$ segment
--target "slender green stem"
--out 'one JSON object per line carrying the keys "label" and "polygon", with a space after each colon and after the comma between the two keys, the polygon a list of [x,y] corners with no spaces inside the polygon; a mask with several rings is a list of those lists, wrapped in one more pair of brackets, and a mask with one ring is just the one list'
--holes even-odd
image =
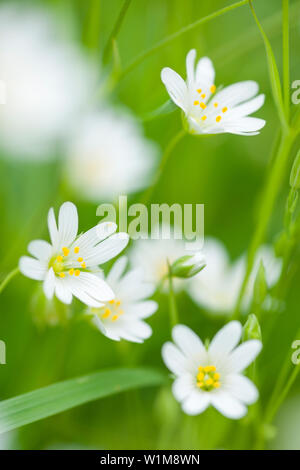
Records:
{"label": "slender green stem", "polygon": [[173,282],[171,266],[170,265],[168,261],[168,268],[169,288],[169,310],[171,327],[174,327],[177,323],[178,325],[178,313],[177,309],[175,296],[173,286]]}
{"label": "slender green stem", "polygon": [[168,160],[173,150],[181,139],[186,135],[186,131],[182,128],[170,141],[165,150],[161,160],[160,164],[154,177],[153,182],[147,189],[144,193],[141,198],[141,202],[144,204],[148,203],[152,195],[153,191],[161,176]]}
{"label": "slender green stem", "polygon": [[97,52],[99,45],[100,23],[100,6],[101,0],[90,0],[90,4],[84,37],[84,41],[88,48],[93,51]]}
{"label": "slender green stem", "polygon": [[246,273],[241,287],[235,310],[233,317],[238,318],[240,314],[240,307],[248,282],[252,270],[257,249],[258,249],[264,239],[272,212],[281,184],[288,158],[290,150],[295,138],[295,134],[291,131],[289,133],[283,134],[277,156],[275,161],[269,178],[267,181],[261,204],[257,226],[252,239],[248,253]]}
{"label": "slender green stem", "polygon": [[0,293],[2,293],[2,292],[10,281],[20,272],[19,269],[19,267],[17,267],[11,271],[4,279],[1,283],[0,286]]}
{"label": "slender green stem", "polygon": [[283,34],[282,32],[283,38],[283,84],[284,100],[284,104],[286,116],[287,121],[289,122],[290,108],[290,76],[289,53],[289,0],[282,0],[282,28]]}
{"label": "slender green stem", "polygon": [[115,24],[105,46],[103,56],[103,60],[105,63],[108,59],[113,45],[113,42],[116,38],[120,30],[125,17],[129,7],[131,3],[131,0],[124,0],[122,7]]}
{"label": "slender green stem", "polygon": [[130,72],[144,60],[156,52],[184,34],[222,15],[235,9],[248,4],[248,0],[243,0],[232,4],[215,12],[211,14],[201,18],[194,22],[184,27],[178,31],[170,35],[163,39],[147,50],[136,57],[123,71],[119,78],[120,81],[126,75]]}

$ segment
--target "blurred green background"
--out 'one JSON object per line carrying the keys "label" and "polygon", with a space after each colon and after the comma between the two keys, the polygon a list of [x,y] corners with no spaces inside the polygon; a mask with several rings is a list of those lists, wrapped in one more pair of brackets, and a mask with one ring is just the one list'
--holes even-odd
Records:
{"label": "blurred green background", "polygon": [[[185,57],[190,48],[196,48],[199,56],[207,55],[214,61],[218,83],[228,84],[245,79],[256,80],[267,101],[258,116],[267,120],[267,125],[257,137],[245,137],[226,134],[203,139],[187,135],[177,146],[152,197],[153,202],[205,203],[205,235],[212,235],[223,241],[234,260],[246,250],[255,225],[255,218],[272,148],[279,126],[271,94],[264,47],[248,6],[243,6],[178,38],[143,61],[126,76],[112,92],[110,99],[115,104],[124,103],[140,118],[169,99],[160,79],[160,70],[168,65],[185,77]],[[253,427],[247,425],[251,415],[241,422],[230,421],[211,409],[196,418],[183,415],[168,386],[162,389],[150,389],[127,393],[92,403],[25,427],[7,437],[13,447],[24,449],[65,448],[126,449],[158,449],[252,448],[254,442]],[[136,364],[151,365],[165,370],[160,353],[162,344],[170,337],[167,299],[164,295],[158,296],[159,310],[149,321],[155,333],[142,345],[122,342],[118,344],[106,338],[75,315],[65,324],[43,328],[33,322],[34,306],[32,299],[37,283],[19,275],[1,295],[0,337],[7,344],[7,365],[0,365],[0,398],[5,399],[55,382],[103,368]],[[85,230],[96,223],[96,206],[74,198],[61,183],[60,155],[50,163],[16,161],[3,154],[0,162],[1,174],[0,197],[1,221],[0,267],[2,277],[17,265],[19,257],[25,253],[28,242],[36,238],[47,238],[46,216],[49,206],[58,208],[61,202],[70,198],[77,204],[81,229]],[[117,40],[122,65],[126,66],[138,55],[161,39],[203,16],[230,4],[230,1],[180,0],[132,0]],[[102,66],[102,52],[123,3],[119,0],[71,0],[53,1],[34,4],[54,13],[65,29],[81,43],[87,55],[92,55],[105,75],[110,70]],[[265,322],[272,331],[259,360],[259,384],[262,408],[266,403],[299,324],[299,290],[300,274],[298,269],[288,293],[284,310],[275,321],[267,317]],[[223,323],[223,319],[211,318],[196,306],[184,292],[178,295],[180,321],[194,328],[203,338],[213,335]],[[281,0],[266,1],[256,0],[255,8],[271,40],[277,60],[281,65]],[[180,111],[144,123],[145,134],[163,149],[181,126]],[[291,81],[300,78],[299,50],[300,36],[300,2],[291,0]],[[268,441],[271,448],[292,445],[300,449],[300,436],[295,440],[295,430],[285,416],[283,408],[276,421],[275,440]],[[281,195],[276,205],[268,235],[270,243],[282,227],[283,210],[288,188],[287,174]],[[89,46],[89,28],[92,23],[91,11],[98,2],[100,16],[98,49],[93,51]],[[285,406],[300,414],[300,380],[293,388],[292,402]],[[289,440],[289,433],[294,436],[294,441]]]}

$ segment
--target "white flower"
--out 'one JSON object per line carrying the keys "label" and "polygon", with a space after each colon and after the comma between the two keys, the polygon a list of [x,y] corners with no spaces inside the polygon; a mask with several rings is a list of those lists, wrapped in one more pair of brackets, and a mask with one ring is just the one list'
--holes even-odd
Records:
{"label": "white flower", "polygon": [[92,313],[95,314],[94,323],[104,335],[111,339],[118,341],[122,338],[129,341],[141,343],[152,335],[152,331],[149,325],[142,320],[149,317],[157,310],[158,306],[156,302],[151,300],[145,300],[153,294],[155,288],[152,284],[144,282],[142,269],[136,268],[124,274],[127,262],[127,257],[120,257],[114,264],[106,278],[106,282],[111,286],[116,295],[115,299],[108,302],[100,309],[92,309]]}
{"label": "white flower", "polygon": [[169,94],[174,103],[182,109],[186,117],[189,132],[197,134],[206,134],[229,133],[243,135],[256,135],[265,124],[264,120],[247,116],[258,110],[264,103],[264,95],[256,96],[259,88],[257,83],[253,81],[249,81],[239,82],[221,89],[217,89],[215,82],[215,73],[213,65],[209,58],[204,57],[199,60],[195,69],[196,50],[192,49],[187,55],[186,61],[187,77],[186,83],[175,71],[169,68],[164,68],[161,73],[161,78],[166,87]]}
{"label": "white flower", "polygon": [[0,12],[0,80],[4,82],[6,89],[6,104],[0,106],[0,144],[11,157],[34,160],[54,158],[56,154],[56,145],[65,135],[66,131],[77,117],[79,112],[87,101],[96,79],[96,73],[74,44],[70,43],[62,37],[53,16],[42,10],[27,9],[23,4],[1,5]]}
{"label": "white flower", "polygon": [[175,345],[170,342],[165,343],[162,349],[162,356],[165,363],[170,370],[176,377],[172,388],[174,396],[181,404],[183,411],[190,415],[196,415],[202,413],[210,404],[225,416],[232,419],[239,419],[247,414],[247,405],[254,403],[258,397],[258,392],[254,384],[241,373],[256,358],[262,347],[262,343],[258,340],[249,340],[236,347],[241,339],[242,327],[238,321],[232,321],[221,329],[212,340],[208,348],[204,346],[200,338],[189,328],[183,325],[178,325],[173,328],[172,335]]}
{"label": "white flower", "polygon": [[67,161],[65,173],[69,186],[78,192],[83,198],[97,202],[102,198],[113,199],[122,194],[126,194],[140,190],[149,183],[156,161],[157,149],[154,143],[143,137],[142,129],[130,113],[122,109],[112,109],[105,106],[101,111],[85,116],[73,132],[70,138],[66,152],[67,156]]}
{"label": "white flower", "polygon": [[[191,280],[188,286],[189,293],[195,302],[208,310],[213,312],[228,313],[232,312],[235,306],[246,270],[246,256],[241,257],[233,263],[231,263],[227,252],[223,244],[217,240],[212,238],[205,238],[204,253],[206,260],[206,268]],[[255,280],[261,260],[264,266],[267,284],[269,288],[273,287],[280,276],[282,261],[275,257],[272,247],[262,246],[258,251],[256,256],[252,273],[249,280],[243,303],[243,308],[247,308],[251,300]]]}
{"label": "white flower", "polygon": [[105,302],[114,298],[114,293],[105,281],[99,278],[95,273],[97,266],[102,264],[115,257],[124,249],[128,242],[128,235],[124,233],[116,233],[116,224],[108,222],[97,225],[81,235],[77,236],[78,228],[78,216],[76,206],[70,202],[66,202],[60,207],[57,227],[53,207],[48,214],[48,225],[51,243],[41,240],[34,240],[28,246],[28,251],[34,258],[25,256],[20,259],[19,266],[22,273],[26,276],[36,280],[43,281],[43,287],[46,297],[51,299],[55,293],[56,297],[64,303],[70,304],[73,295],[90,307],[100,307]]}

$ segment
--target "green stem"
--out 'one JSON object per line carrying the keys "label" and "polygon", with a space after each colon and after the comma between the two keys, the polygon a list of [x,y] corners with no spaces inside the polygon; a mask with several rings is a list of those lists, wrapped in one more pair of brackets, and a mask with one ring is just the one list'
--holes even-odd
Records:
{"label": "green stem", "polygon": [[178,325],[178,315],[175,297],[173,286],[173,282],[172,273],[171,267],[168,260],[168,268],[169,288],[169,310],[171,327],[174,327],[177,323]]}
{"label": "green stem", "polygon": [[282,14],[283,48],[283,82],[284,102],[286,118],[289,123],[290,107],[290,76],[289,53],[289,0],[282,0]]}
{"label": "green stem", "polygon": [[122,7],[115,24],[105,46],[103,56],[103,61],[104,63],[108,60],[114,40],[115,40],[121,28],[124,19],[130,5],[131,1],[132,0],[124,0]]}
{"label": "green stem", "polygon": [[240,310],[241,304],[253,266],[256,253],[257,250],[261,244],[263,242],[272,212],[281,184],[290,150],[295,138],[295,134],[291,131],[289,133],[283,134],[277,156],[264,192],[258,218],[258,223],[248,252],[247,265],[246,271],[237,302],[233,318],[238,318],[240,315]]}
{"label": "green stem", "polygon": [[19,267],[17,267],[9,273],[4,279],[1,283],[0,286],[0,293],[2,293],[2,292],[10,281],[20,272],[19,269]]}
{"label": "green stem", "polygon": [[243,0],[238,2],[234,3],[211,14],[201,18],[194,22],[184,27],[178,31],[168,36],[157,43],[149,49],[137,56],[123,71],[119,78],[120,81],[126,75],[130,72],[144,60],[160,49],[164,47],[182,35],[189,32],[197,27],[214,19],[224,14],[242,6],[248,4],[248,0]]}
{"label": "green stem", "polygon": [[100,23],[100,6],[101,0],[90,0],[90,6],[88,14],[88,18],[85,30],[84,41],[87,47],[91,50],[97,52],[99,45]]}
{"label": "green stem", "polygon": [[168,160],[173,150],[181,139],[186,135],[186,131],[182,128],[171,140],[168,144],[165,150],[163,155],[159,166],[155,175],[152,183],[142,196],[141,200],[143,204],[147,204],[149,201],[152,195],[153,191],[161,176]]}

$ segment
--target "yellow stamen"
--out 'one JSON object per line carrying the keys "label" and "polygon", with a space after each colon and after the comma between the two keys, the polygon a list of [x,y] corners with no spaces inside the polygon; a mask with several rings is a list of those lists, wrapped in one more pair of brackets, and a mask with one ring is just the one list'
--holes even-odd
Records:
{"label": "yellow stamen", "polygon": [[216,367],[214,366],[210,366],[210,371],[215,372],[216,371]]}
{"label": "yellow stamen", "polygon": [[213,84],[210,88],[211,93],[214,93],[216,90],[216,86],[214,85]]}
{"label": "yellow stamen", "polygon": [[68,256],[68,255],[70,251],[67,247],[63,247],[62,250],[65,257]]}
{"label": "yellow stamen", "polygon": [[110,316],[111,312],[112,311],[108,308],[107,307],[102,315],[102,318],[106,319],[107,318]]}
{"label": "yellow stamen", "polygon": [[195,102],[194,100],[194,105],[198,105],[199,103],[200,102],[196,100]]}
{"label": "yellow stamen", "polygon": [[81,258],[80,256],[77,260],[78,262],[82,262],[83,260],[82,256]]}
{"label": "yellow stamen", "polygon": [[66,277],[65,276],[65,273],[63,272],[62,272],[58,275],[62,278]]}
{"label": "yellow stamen", "polygon": [[56,258],[58,262],[62,262],[63,261],[63,257],[60,255],[58,256],[56,257],[58,258]]}
{"label": "yellow stamen", "polygon": [[118,315],[115,315],[112,317],[112,321],[116,321],[118,319]]}
{"label": "yellow stamen", "polygon": [[72,275],[74,274],[74,268],[72,268],[69,270],[69,274]]}
{"label": "yellow stamen", "polygon": [[220,122],[222,118],[220,115],[216,117],[216,122]]}
{"label": "yellow stamen", "polygon": [[215,373],[213,376],[213,379],[217,381],[218,380],[220,379],[220,374],[219,373]]}
{"label": "yellow stamen", "polygon": [[120,306],[121,304],[122,303],[118,300],[117,302],[116,300],[116,306]]}
{"label": "yellow stamen", "polygon": [[111,304],[114,304],[115,300],[111,300],[110,299],[109,304],[113,305]]}
{"label": "yellow stamen", "polygon": [[203,366],[199,366],[198,369],[199,372],[202,372],[204,370]]}
{"label": "yellow stamen", "polygon": [[223,114],[224,113],[229,109],[226,107],[226,106],[222,109]]}
{"label": "yellow stamen", "polygon": [[207,386],[213,385],[214,381],[213,383],[213,379],[210,378],[206,380],[205,383]]}
{"label": "yellow stamen", "polygon": [[200,372],[199,374],[198,372],[197,379],[197,380],[202,381],[203,381],[205,375],[203,374],[205,373]]}
{"label": "yellow stamen", "polygon": [[203,94],[200,96],[204,99],[206,96],[206,94]]}
{"label": "yellow stamen", "polygon": [[203,109],[207,108],[206,107],[205,103],[201,102],[200,105],[201,108]]}
{"label": "yellow stamen", "polygon": [[202,89],[197,89],[197,92],[200,94],[202,91]]}
{"label": "yellow stamen", "polygon": [[77,268],[75,271],[75,276],[79,276],[80,272],[79,268],[78,270]]}
{"label": "yellow stamen", "polygon": [[74,249],[74,253],[77,254],[78,254],[79,250],[79,248],[77,245]]}
{"label": "yellow stamen", "polygon": [[220,382],[214,382],[213,387],[215,388],[219,388],[220,386]]}
{"label": "yellow stamen", "polygon": [[206,115],[203,115],[201,119],[204,121],[208,118],[207,117]]}
{"label": "yellow stamen", "polygon": [[218,103],[216,101],[214,104],[214,107],[218,107]]}
{"label": "yellow stamen", "polygon": [[124,310],[121,309],[118,311],[119,315],[120,315],[124,314]]}
{"label": "yellow stamen", "polygon": [[203,387],[204,383],[202,382],[197,382],[196,386],[197,384],[197,388],[198,386],[199,388]]}
{"label": "yellow stamen", "polygon": [[86,268],[86,264],[84,261],[82,264],[81,262],[81,266],[84,270]]}
{"label": "yellow stamen", "polygon": [[205,374],[206,373],[210,372],[210,367],[212,366],[205,366],[204,369]]}

